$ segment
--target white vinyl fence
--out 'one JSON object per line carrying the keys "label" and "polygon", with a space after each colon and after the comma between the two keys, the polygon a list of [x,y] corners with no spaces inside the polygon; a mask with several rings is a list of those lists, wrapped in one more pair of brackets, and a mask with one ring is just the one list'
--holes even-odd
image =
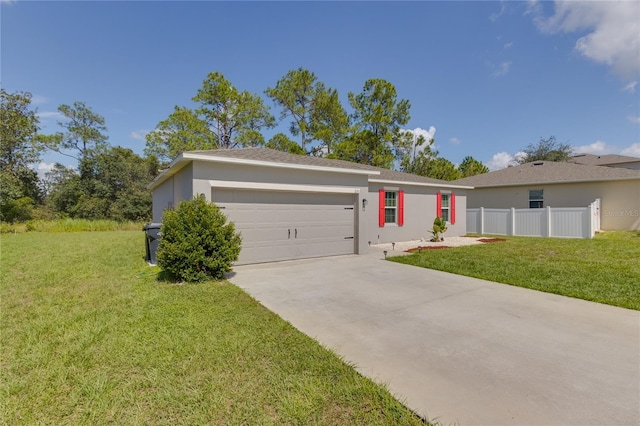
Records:
{"label": "white vinyl fence", "polygon": [[578,207],[556,208],[549,207],[538,209],[502,209],[480,208],[466,209],[467,233],[481,234],[550,237],[579,238],[592,238],[600,228],[600,200],[598,199],[586,207]]}

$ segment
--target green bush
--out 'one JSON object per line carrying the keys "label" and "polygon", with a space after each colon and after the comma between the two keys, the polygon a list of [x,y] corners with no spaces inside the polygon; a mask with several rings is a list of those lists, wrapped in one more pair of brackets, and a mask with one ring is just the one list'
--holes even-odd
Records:
{"label": "green bush", "polygon": [[235,227],[233,223],[226,224],[227,218],[216,205],[208,203],[203,197],[196,197],[191,200],[182,202],[176,210],[168,210],[164,212],[163,223],[161,227],[161,237],[157,254],[157,262],[160,267],[180,281],[193,282],[200,282],[210,278],[219,279],[223,278],[224,273],[231,271],[231,264],[238,259],[241,246],[241,236],[235,232]]}

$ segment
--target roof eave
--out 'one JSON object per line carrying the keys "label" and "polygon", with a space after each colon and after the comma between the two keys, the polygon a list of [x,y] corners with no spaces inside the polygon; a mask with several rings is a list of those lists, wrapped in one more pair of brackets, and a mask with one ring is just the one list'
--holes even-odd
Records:
{"label": "roof eave", "polygon": [[182,153],[171,162],[167,168],[166,168],[147,185],[147,189],[152,190],[156,188],[168,178],[176,173],[190,162],[192,161],[184,156],[185,153]]}
{"label": "roof eave", "polygon": [[530,185],[554,185],[558,184],[579,183],[591,183],[604,182],[617,181],[636,180],[640,180],[640,176],[636,177],[617,177],[613,178],[591,179],[558,181],[537,181],[516,183],[496,184],[489,184],[485,185],[481,184],[477,184],[472,188],[477,189],[489,188],[502,187],[508,187]]}
{"label": "roof eave", "polygon": [[324,171],[327,172],[352,174],[365,175],[380,175],[380,172],[371,170],[355,169],[326,166],[319,166],[298,164],[282,162],[245,159],[233,157],[219,157],[186,152],[181,155],[188,160],[196,160],[212,162],[238,164],[251,165],[269,167],[306,170]]}
{"label": "roof eave", "polygon": [[269,161],[244,159],[232,157],[223,157],[185,152],[174,159],[167,168],[160,173],[146,188],[152,190],[189,163],[195,160],[207,162],[248,165],[279,168],[303,170],[310,170],[335,173],[351,174],[371,176],[376,176],[380,175],[380,171],[371,170],[342,168],[338,167],[308,165]]}
{"label": "roof eave", "polygon": [[401,181],[385,179],[369,179],[369,183],[384,183],[400,185],[420,186],[429,187],[443,188],[460,189],[474,189],[474,186],[469,186],[446,184],[423,182]]}

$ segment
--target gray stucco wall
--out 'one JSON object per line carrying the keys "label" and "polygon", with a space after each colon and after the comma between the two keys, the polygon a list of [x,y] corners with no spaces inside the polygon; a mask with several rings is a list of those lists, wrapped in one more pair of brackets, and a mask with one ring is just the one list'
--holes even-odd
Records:
{"label": "gray stucco wall", "polygon": [[174,205],[174,193],[173,189],[174,181],[173,176],[171,176],[161,184],[153,190],[153,196],[152,219],[153,222],[162,222],[163,211],[168,208],[172,208]]}
{"label": "gray stucco wall", "polygon": [[[341,173],[303,169],[290,169],[240,164],[207,162],[195,160],[157,187],[153,195],[153,221],[161,221],[163,210],[170,206],[176,207],[180,201],[189,199],[198,194],[204,194],[208,200],[213,202],[211,180],[265,184],[282,184],[338,187],[359,191],[353,194],[356,232],[355,253],[367,253],[369,240],[371,244],[432,238],[430,231],[436,215],[436,195],[441,189],[433,187],[393,184],[368,184],[368,175]],[[387,224],[383,227],[378,227],[378,191],[385,188],[397,188],[405,191],[405,201],[404,226]],[[445,236],[461,236],[466,234],[466,226],[467,190],[442,190],[456,193],[456,223],[450,226]],[[363,199],[367,199],[367,207],[363,209]]]}
{"label": "gray stucco wall", "polygon": [[627,180],[625,181],[612,181],[600,182],[521,186],[494,188],[477,188],[469,192],[468,199],[468,208],[529,208],[529,190],[537,190],[542,189],[544,193],[544,206],[555,207],[585,207],[599,197],[601,201],[601,230],[640,230],[640,180]]}
{"label": "gray stucco wall", "polygon": [[[427,187],[408,185],[372,183],[369,187],[367,213],[368,234],[372,244],[425,239],[429,239],[433,236],[430,231],[436,216],[437,202],[437,195],[438,191],[452,192],[456,194],[456,223],[448,226],[448,230],[443,236],[462,236],[466,234],[466,201],[467,191],[459,189],[441,189],[433,187]],[[379,189],[392,190],[396,188],[404,191],[404,225],[400,226],[386,223],[384,227],[379,226],[378,218],[379,200]]]}
{"label": "gray stucco wall", "polygon": [[161,222],[164,209],[177,207],[180,201],[191,199],[194,195],[193,188],[193,181],[192,179],[193,167],[191,163],[178,171],[153,190],[153,201],[152,214],[154,222]]}
{"label": "gray stucco wall", "polygon": [[251,165],[220,163],[212,163],[200,161],[193,161],[193,194],[204,194],[211,202],[211,187],[210,180],[237,182],[260,183],[299,185],[326,186],[356,189],[360,192],[353,194],[354,204],[356,234],[355,249],[356,253],[364,253],[368,251],[366,222],[362,217],[362,199],[366,197],[368,177],[363,174],[354,174],[323,171],[292,169]]}

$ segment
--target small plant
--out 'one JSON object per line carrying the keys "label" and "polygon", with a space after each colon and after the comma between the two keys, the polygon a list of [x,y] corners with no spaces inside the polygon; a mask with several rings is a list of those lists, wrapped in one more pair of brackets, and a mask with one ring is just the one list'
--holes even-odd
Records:
{"label": "small plant", "polygon": [[447,231],[446,221],[440,217],[436,217],[434,221],[432,230],[431,232],[433,236],[431,240],[433,242],[437,242],[444,241],[442,234]]}
{"label": "small plant", "polygon": [[168,210],[164,212],[163,223],[161,227],[161,239],[158,247],[157,260],[159,266],[178,280],[189,282],[200,282],[210,278],[219,279],[223,278],[224,273],[231,271],[231,264],[238,259],[241,246],[241,236],[235,232],[235,227],[233,223],[226,224],[227,218],[216,205],[207,202],[203,197],[196,197],[191,200],[182,202],[176,210]]}

